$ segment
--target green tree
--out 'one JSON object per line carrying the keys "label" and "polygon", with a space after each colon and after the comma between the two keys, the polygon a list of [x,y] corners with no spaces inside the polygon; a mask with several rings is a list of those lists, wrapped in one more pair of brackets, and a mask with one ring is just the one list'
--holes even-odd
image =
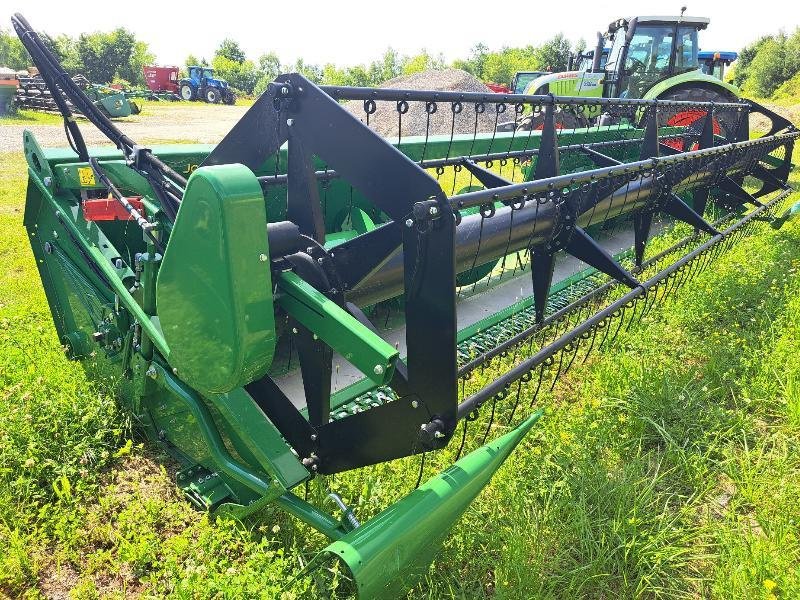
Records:
{"label": "green tree", "polygon": [[322,81],[323,69],[317,65],[307,63],[301,58],[299,57],[292,68],[293,71],[302,75],[314,83],[319,83]]}
{"label": "green tree", "polygon": [[269,84],[283,71],[279,57],[273,51],[259,56],[257,69],[258,71],[258,78],[251,93],[257,95],[261,95],[266,89]]}
{"label": "green tree", "polygon": [[760,47],[769,40],[771,39],[771,36],[763,36],[750,45],[746,46],[739,52],[735,67],[735,71],[733,80],[735,85],[742,87],[747,79],[749,74],[749,67],[756,55]]}
{"label": "green tree", "polygon": [[84,73],[91,81],[99,83],[110,83],[116,76],[136,84],[144,84],[142,66],[155,60],[154,55],[150,53],[146,43],[137,40],[132,32],[124,28],[118,28],[110,32],[98,32],[87,34],[81,34],[78,39],[76,48],[78,59]]}
{"label": "green tree", "polygon": [[211,63],[216,76],[227,81],[226,82],[236,90],[248,94],[252,94],[259,79],[259,73],[253,61],[249,60],[245,60],[240,63],[218,54]]}
{"label": "green tree", "polygon": [[530,46],[523,48],[505,48],[497,52],[492,52],[487,55],[484,65],[482,79],[498,83],[510,83],[516,71],[531,71],[540,69],[540,60],[534,47]]}
{"label": "green tree", "polygon": [[748,92],[758,97],[769,97],[787,79],[786,66],[786,38],[782,34],[765,41],[759,48],[748,68],[748,74],[744,87]]}
{"label": "green tree", "polygon": [[470,51],[470,55],[468,59],[458,59],[453,62],[453,68],[461,69],[470,73],[479,79],[485,79],[485,69],[486,61],[490,53],[488,47],[482,43],[478,43],[473,46]]}
{"label": "green tree", "polygon": [[281,62],[277,54],[270,52],[259,57],[258,62],[259,71],[261,76],[270,78],[270,81],[274,80],[281,72]]}
{"label": "green tree", "polygon": [[14,32],[0,29],[0,66],[4,66],[16,70],[26,69],[31,63],[30,58],[25,48]]}
{"label": "green tree", "polygon": [[434,56],[428,53],[424,48],[420,53],[414,56],[406,58],[403,62],[402,72],[405,76],[428,70],[435,69],[442,69],[445,65],[444,59],[442,55]]}
{"label": "green tree", "polygon": [[568,39],[562,34],[558,34],[540,46],[535,51],[535,55],[538,62],[536,70],[547,70],[555,72],[564,71],[568,70],[568,63],[571,45]]}
{"label": "green tree", "polygon": [[395,50],[389,47],[380,59],[372,62],[366,70],[367,77],[363,85],[367,86],[379,84],[399,76],[403,73],[403,60]]}
{"label": "green tree", "polygon": [[215,58],[221,56],[231,61],[242,64],[246,59],[246,55],[238,42],[230,38],[227,38],[222,41],[215,54]]}

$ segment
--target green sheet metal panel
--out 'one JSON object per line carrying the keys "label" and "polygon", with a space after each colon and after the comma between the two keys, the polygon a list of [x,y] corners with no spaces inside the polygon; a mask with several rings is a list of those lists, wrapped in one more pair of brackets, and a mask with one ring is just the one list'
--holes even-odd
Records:
{"label": "green sheet metal panel", "polygon": [[224,393],[249,382],[266,372],[271,362],[275,347],[275,328],[264,197],[255,175],[243,165],[234,164],[200,168],[191,175],[164,255],[157,282],[157,307],[163,331],[171,350],[170,360],[182,379],[203,393]]}

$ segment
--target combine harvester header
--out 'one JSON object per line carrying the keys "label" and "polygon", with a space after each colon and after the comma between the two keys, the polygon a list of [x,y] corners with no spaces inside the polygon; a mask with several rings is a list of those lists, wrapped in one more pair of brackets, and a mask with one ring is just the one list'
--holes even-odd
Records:
{"label": "combine harvester header", "polygon": [[[71,357],[83,360],[89,373],[118,383],[119,398],[150,436],[182,464],[177,483],[200,508],[244,516],[272,502],[330,538],[315,565],[333,556],[347,564],[361,597],[388,597],[413,584],[450,528],[538,419],[537,394],[649,311],[658,301],[687,283],[733,243],[768,223],[782,209],[797,131],[791,123],[752,102],[705,103],[331,87],[318,87],[299,74],[280,75],[216,147],[174,145],[149,149],[128,138],[73,84],[23,17],[12,20],[64,115],[71,149],[43,150],[27,131],[23,142],[30,172],[25,221],[57,330]],[[329,475],[416,455],[421,463],[433,452],[454,464],[364,523],[326,484]],[[69,99],[118,149],[89,151],[69,114]],[[496,132],[498,123],[542,113],[543,130]],[[303,487],[313,479],[339,505],[334,513],[304,497]],[[649,252],[649,237],[685,222],[684,236]],[[562,111],[585,113],[591,126],[575,130],[556,127]],[[772,123],[767,135],[750,140],[749,117],[758,112]],[[672,117],[688,111],[699,117],[682,127]],[[384,139],[372,130],[378,122],[392,130]],[[407,136],[411,118],[425,134]],[[467,454],[472,438],[482,440]]]}

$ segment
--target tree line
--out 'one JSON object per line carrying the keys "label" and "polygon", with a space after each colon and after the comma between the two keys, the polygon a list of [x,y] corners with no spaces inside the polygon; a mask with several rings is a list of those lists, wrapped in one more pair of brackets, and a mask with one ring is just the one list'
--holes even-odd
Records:
{"label": "tree line", "polygon": [[[389,47],[378,59],[364,64],[342,67],[332,64],[312,64],[301,58],[285,64],[275,52],[266,53],[254,60],[250,59],[236,40],[228,38],[221,42],[210,60],[189,54],[182,69],[191,64],[209,65],[238,92],[245,94],[260,94],[280,72],[299,72],[316,83],[367,87],[375,86],[395,77],[448,66],[465,70],[481,80],[508,84],[516,71],[567,70],[569,53],[584,51],[586,44],[582,39],[574,45],[560,33],[542,44],[492,50],[483,44],[475,44],[466,58],[458,59],[448,65],[441,54],[432,54],[423,49],[415,55],[405,56]],[[124,27],[108,32],[85,33],[75,37],[65,35],[53,36],[42,34],[43,39],[71,75],[81,73],[95,83],[121,83],[136,86],[144,86],[142,66],[155,63],[155,57],[146,43]],[[732,74],[733,82],[751,96],[770,97],[780,86],[800,73],[800,27],[790,35],[783,32],[763,37],[742,49]],[[19,70],[32,65],[27,52],[14,33],[7,30],[0,30],[0,65]]]}
{"label": "tree line", "polygon": [[[449,65],[441,54],[433,54],[424,49],[415,55],[405,56],[390,48],[372,62],[353,66],[339,67],[330,63],[321,65],[310,63],[301,58],[285,64],[275,52],[266,53],[254,60],[247,57],[240,44],[234,39],[224,39],[210,59],[189,54],[182,66],[182,76],[186,76],[186,65],[210,66],[237,91],[246,94],[259,94],[281,72],[299,72],[316,83],[349,86],[375,86],[395,77],[450,66],[466,70],[482,80],[508,84],[516,71],[539,70],[566,70],[571,44],[561,33],[541,45],[491,51],[483,44],[475,44],[467,58],[454,61]],[[155,63],[156,58],[145,42],[137,39],[134,33],[124,28],[117,28],[110,32],[85,33],[77,37],[40,35],[70,75],[80,73],[93,82],[102,84],[119,83],[137,86],[144,86],[142,66]],[[0,65],[21,71],[33,65],[26,50],[13,32],[0,29]],[[574,49],[582,50],[585,45],[581,40]]]}
{"label": "tree line", "polygon": [[772,97],[784,83],[800,75],[800,26],[790,36],[782,31],[774,35],[764,36],[741,50],[732,77],[734,84],[741,88],[746,94],[761,98]]}
{"label": "tree line", "polygon": [[[82,34],[76,38],[64,34],[55,37],[45,34],[40,34],[44,42],[59,60],[67,72],[73,75],[81,73],[94,82],[107,84],[117,81],[127,82],[133,85],[144,85],[142,67],[155,62],[155,56],[149,49],[147,43],[137,39],[134,33],[124,28],[117,28],[110,32],[98,32]],[[25,70],[33,64],[25,48],[12,31],[0,30],[0,66],[8,67],[16,70]]]}

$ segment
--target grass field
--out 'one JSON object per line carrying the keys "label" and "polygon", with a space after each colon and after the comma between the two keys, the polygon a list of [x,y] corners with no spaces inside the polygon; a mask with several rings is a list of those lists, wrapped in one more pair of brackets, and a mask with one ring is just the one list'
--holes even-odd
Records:
{"label": "grass field", "polygon": [[[800,300],[800,223],[793,221],[777,232],[765,227],[760,236],[746,239],[685,289],[620,337],[612,349],[574,370],[545,399],[546,415],[455,527],[426,579],[410,595],[414,598],[640,598],[799,598],[800,588]],[[80,365],[63,358],[22,225],[25,163],[16,154],[0,156],[0,416],[0,596],[98,598],[135,596],[309,598],[322,595],[314,577],[292,578],[324,543],[308,528],[276,511],[268,510],[256,521],[213,520],[191,508],[176,492],[171,465],[154,446],[143,443],[103,386],[88,382]],[[416,479],[418,462],[406,460],[327,481],[363,514],[371,514],[409,489]]]}

